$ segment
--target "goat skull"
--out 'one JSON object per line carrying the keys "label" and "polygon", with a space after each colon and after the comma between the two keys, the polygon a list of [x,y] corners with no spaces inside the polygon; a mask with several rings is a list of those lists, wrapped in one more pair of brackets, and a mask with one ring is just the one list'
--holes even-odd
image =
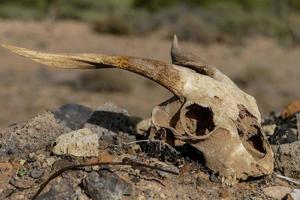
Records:
{"label": "goat skull", "polygon": [[168,131],[172,136],[173,140],[179,140],[187,143],[203,153],[207,167],[223,176],[226,183],[231,184],[240,179],[244,180],[251,176],[259,176],[272,173],[273,169],[273,154],[269,144],[262,134],[260,125],[261,119],[260,114],[255,99],[241,90],[225,75],[215,68],[203,65],[197,57],[191,54],[186,54],[179,49],[176,36],[174,36],[171,52],[172,64],[149,59],[125,56],[113,56],[94,54],[80,54],[74,55],[52,54],[42,53],[22,48],[5,45],[3,46],[18,54],[30,58],[35,61],[49,66],[63,68],[74,68],[87,69],[116,67],[136,73],[151,79],[160,84],[172,92],[174,96],[153,109],[151,121],[151,126],[158,130],[162,129]]}

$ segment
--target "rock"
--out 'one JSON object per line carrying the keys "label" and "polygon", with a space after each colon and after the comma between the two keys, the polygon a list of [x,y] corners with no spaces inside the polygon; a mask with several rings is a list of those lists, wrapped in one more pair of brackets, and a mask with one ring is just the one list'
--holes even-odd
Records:
{"label": "rock", "polygon": [[44,170],[40,169],[35,169],[37,168],[33,169],[30,171],[30,176],[35,179],[37,179],[41,178],[44,174]]}
{"label": "rock", "polygon": [[271,113],[271,115],[267,118],[266,118],[262,124],[263,127],[272,125],[276,125],[274,132],[268,139],[270,143],[270,144],[275,145],[291,143],[297,141],[299,141],[300,137],[298,133],[298,126],[297,124],[299,123],[297,117],[298,114],[293,115],[288,118],[282,118],[280,114]]}
{"label": "rock", "polygon": [[290,194],[293,199],[294,200],[300,200],[300,189],[294,189],[292,193]]}
{"label": "rock", "polygon": [[53,114],[49,110],[48,112],[44,112],[23,124],[12,126],[5,129],[0,130],[0,146],[2,146],[0,149],[0,160],[4,160],[13,154],[19,157],[26,157],[30,153],[44,148],[54,142],[57,137],[62,134],[70,131],[69,128],[58,123]]}
{"label": "rock", "polygon": [[55,160],[55,158],[54,157],[50,157],[46,159],[47,166],[52,166],[54,164]]}
{"label": "rock", "polygon": [[13,165],[11,163],[7,162],[0,162],[0,188],[2,189],[6,189],[8,185],[10,180],[13,173]]}
{"label": "rock", "polygon": [[159,195],[161,199],[167,199],[167,197],[164,193],[160,193],[160,195]]}
{"label": "rock", "polygon": [[74,190],[70,182],[65,180],[60,180],[62,181],[58,182],[53,186],[51,188],[48,192],[42,194],[35,199],[38,200],[60,200],[64,199],[69,200],[74,199],[76,195],[75,194]]}
{"label": "rock", "polygon": [[27,177],[17,178],[19,177],[14,177],[10,180],[10,184],[14,186],[18,189],[28,189],[32,187],[34,183],[35,182],[31,179],[30,179]]}
{"label": "rock", "polygon": [[288,187],[282,186],[273,186],[265,188],[264,187],[263,191],[266,195],[275,199],[281,200],[282,199],[288,194],[292,192],[292,189]]}
{"label": "rock", "polygon": [[37,157],[35,153],[29,153],[27,161],[29,162],[33,162],[37,161]]}
{"label": "rock", "polygon": [[131,184],[120,178],[115,174],[108,171],[100,171],[99,173],[95,172],[90,173],[83,181],[83,187],[86,193],[89,196],[94,200],[99,200],[106,199],[117,200],[122,199],[123,194],[124,195],[132,195],[133,193],[133,188]]}
{"label": "rock", "polygon": [[300,141],[299,141],[288,144],[275,145],[271,145],[274,153],[275,163],[275,170],[280,172],[284,175],[292,178],[299,179],[300,179]]}
{"label": "rock", "polygon": [[64,134],[60,136],[56,139],[56,143],[53,149],[53,153],[57,155],[66,155],[81,156],[86,157],[97,156],[98,154],[99,145],[98,138],[97,134],[92,133],[89,129],[85,128],[84,129],[80,129],[69,133]]}
{"label": "rock", "polygon": [[15,189],[13,189],[9,188],[11,189],[6,189],[1,192],[0,193],[0,199],[2,200],[3,199],[7,199],[7,197],[8,197],[15,192]]}
{"label": "rock", "polygon": [[262,131],[266,136],[270,136],[273,135],[276,127],[276,124],[270,124],[272,125],[268,125],[262,126]]}
{"label": "rock", "polygon": [[93,111],[91,108],[84,106],[76,104],[66,104],[54,111],[54,115],[56,119],[57,119],[63,124],[73,130],[75,130],[80,129],[84,127],[84,125],[90,117],[93,112]]}
{"label": "rock", "polygon": [[[129,117],[129,116],[128,112],[124,109],[120,108],[114,104],[112,103],[106,103],[102,106],[98,107],[88,120],[86,126],[87,127],[98,127],[98,133],[102,131],[102,135],[105,132],[119,133],[120,132],[131,133],[135,133],[135,127],[137,123],[140,119],[135,117]],[[100,130],[99,128],[100,126],[101,128]]]}

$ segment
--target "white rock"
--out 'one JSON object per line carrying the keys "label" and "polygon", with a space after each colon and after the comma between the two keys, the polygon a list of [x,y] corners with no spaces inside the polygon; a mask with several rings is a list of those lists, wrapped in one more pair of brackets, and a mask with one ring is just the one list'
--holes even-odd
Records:
{"label": "white rock", "polygon": [[296,200],[300,200],[300,189],[294,189],[292,193],[290,194],[293,199]]}
{"label": "white rock", "polygon": [[264,187],[263,191],[266,195],[275,199],[281,200],[282,199],[288,194],[292,192],[293,190],[291,188],[283,186],[273,186],[265,188]]}
{"label": "white rock", "polygon": [[59,155],[65,155],[82,156],[84,157],[97,156],[98,154],[99,145],[98,138],[97,134],[92,133],[90,129],[84,128],[61,135],[56,139],[56,144],[52,150],[54,154]]}
{"label": "white rock", "polygon": [[262,131],[266,136],[270,136],[273,135],[276,128],[276,124],[270,124],[272,125],[268,125],[262,126]]}

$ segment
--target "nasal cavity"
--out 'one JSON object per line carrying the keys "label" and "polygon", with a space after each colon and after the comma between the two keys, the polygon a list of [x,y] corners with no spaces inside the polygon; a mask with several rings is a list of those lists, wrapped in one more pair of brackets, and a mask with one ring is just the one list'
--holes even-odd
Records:
{"label": "nasal cavity", "polygon": [[185,124],[187,129],[189,130],[190,134],[194,134],[198,136],[203,136],[209,134],[215,127],[215,125],[213,121],[213,114],[212,110],[208,107],[204,107],[197,104],[192,104],[186,107],[185,119],[186,123]]}

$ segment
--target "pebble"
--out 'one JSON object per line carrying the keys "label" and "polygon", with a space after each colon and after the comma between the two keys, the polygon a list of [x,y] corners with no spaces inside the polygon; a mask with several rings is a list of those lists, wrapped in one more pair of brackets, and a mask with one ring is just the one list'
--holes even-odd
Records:
{"label": "pebble", "polygon": [[112,199],[122,199],[123,194],[124,195],[132,195],[133,193],[133,188],[131,184],[124,180],[120,178],[115,174],[111,172],[107,171],[101,171],[98,173],[94,171],[88,175],[87,176],[83,181],[83,187],[85,191],[86,194],[90,196],[93,200]]}
{"label": "pebble", "polygon": [[37,179],[41,178],[44,174],[44,170],[40,169],[36,169],[36,168],[30,171],[30,176],[35,179]]}
{"label": "pebble", "polygon": [[276,124],[270,124],[272,125],[268,125],[262,126],[262,131],[266,136],[270,136],[273,135],[276,128]]}
{"label": "pebble", "polygon": [[29,153],[28,158],[27,162],[28,161],[29,162],[33,162],[37,161],[37,157],[35,153]]}
{"label": "pebble", "polygon": [[42,162],[44,161],[45,157],[45,155],[43,154],[38,154],[36,157],[37,161]]}
{"label": "pebble", "polygon": [[292,192],[292,189],[290,187],[280,186],[270,186],[272,187],[267,187],[263,189],[263,192],[268,196],[272,198],[280,200],[282,199],[288,194]]}
{"label": "pebble", "polygon": [[51,157],[47,159],[46,158],[46,162],[48,166],[52,166],[54,164],[55,160],[55,158]]}
{"label": "pebble", "polygon": [[161,193],[160,196],[161,199],[167,199],[167,196],[163,193]]}
{"label": "pebble", "polygon": [[4,189],[7,184],[8,184],[11,177],[13,173],[13,165],[11,163],[7,162],[0,162],[0,188]]}
{"label": "pebble", "polygon": [[28,189],[32,187],[34,183],[32,179],[26,178],[20,178],[14,177],[10,180],[10,184],[14,186],[18,189]]}
{"label": "pebble", "polygon": [[44,193],[39,196],[38,196],[36,200],[69,200],[73,199],[74,195],[74,191],[75,192],[70,182],[62,179],[59,183],[57,179],[57,183],[53,185],[49,191]]}
{"label": "pebble", "polygon": [[7,199],[7,197],[11,195],[11,194],[15,192],[15,190],[13,189],[6,189],[1,192],[0,193],[0,199]]}
{"label": "pebble", "polygon": [[293,199],[295,200],[299,200],[300,198],[300,189],[294,189],[292,193],[290,194]]}

